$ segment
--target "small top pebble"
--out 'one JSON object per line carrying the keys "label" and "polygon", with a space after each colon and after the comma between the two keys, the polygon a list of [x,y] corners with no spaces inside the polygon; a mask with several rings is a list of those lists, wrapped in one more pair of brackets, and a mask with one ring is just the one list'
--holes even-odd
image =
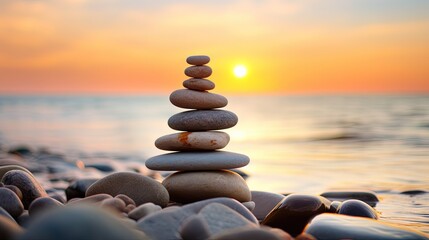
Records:
{"label": "small top pebble", "polygon": [[209,63],[210,59],[210,57],[205,55],[197,55],[193,56],[189,56],[186,60],[187,63],[191,65],[196,65],[198,66],[203,65]]}

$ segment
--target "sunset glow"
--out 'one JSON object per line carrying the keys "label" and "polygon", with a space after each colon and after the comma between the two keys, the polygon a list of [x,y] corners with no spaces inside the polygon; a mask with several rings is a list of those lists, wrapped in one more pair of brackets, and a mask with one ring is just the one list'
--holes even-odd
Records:
{"label": "sunset glow", "polygon": [[241,65],[238,65],[234,67],[233,72],[234,70],[234,75],[239,78],[242,78],[246,76],[247,74],[247,68],[245,66]]}
{"label": "sunset glow", "polygon": [[[266,93],[271,94],[318,93],[429,92],[429,28],[428,1],[371,0],[287,1],[160,1],[111,0],[105,1],[85,0],[32,1],[20,0],[0,1],[0,94],[36,94],[115,93],[122,94],[167,93],[181,85],[186,78],[182,70],[187,67],[185,60],[188,55],[205,54],[210,56],[213,73],[210,79],[216,82],[217,90],[234,93]],[[231,74],[231,68],[243,61],[251,72],[246,78],[246,84],[238,83],[237,75]]]}

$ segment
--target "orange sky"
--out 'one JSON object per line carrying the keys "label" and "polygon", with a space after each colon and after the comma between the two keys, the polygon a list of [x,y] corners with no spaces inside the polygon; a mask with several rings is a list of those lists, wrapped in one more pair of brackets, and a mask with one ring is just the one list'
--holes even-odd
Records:
{"label": "orange sky", "polygon": [[[429,92],[429,16],[427,12],[429,1],[417,0],[335,0],[322,0],[214,1],[156,1],[122,0],[5,0],[0,2],[0,94],[50,94],[113,93],[118,94],[167,93],[181,86],[182,81],[187,78],[183,73],[186,56],[194,54],[207,54],[213,59],[209,64],[213,69],[213,75],[209,78],[216,83],[216,92],[247,93],[320,93]],[[248,74],[243,80],[233,76],[232,69],[236,64],[244,64],[248,69]]]}

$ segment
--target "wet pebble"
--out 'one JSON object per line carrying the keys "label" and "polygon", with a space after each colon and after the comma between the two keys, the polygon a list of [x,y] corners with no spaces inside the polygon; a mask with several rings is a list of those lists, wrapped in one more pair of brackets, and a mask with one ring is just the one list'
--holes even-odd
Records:
{"label": "wet pebble", "polygon": [[320,195],[324,197],[331,200],[332,201],[336,200],[340,201],[344,201],[350,199],[355,199],[363,201],[373,207],[376,206],[376,205],[379,200],[375,193],[371,191],[332,191],[328,192],[325,192]]}
{"label": "wet pebble", "polygon": [[405,240],[425,240],[429,239],[422,233],[405,228],[402,228],[368,218],[355,217],[338,214],[332,214],[327,213],[316,216],[306,228],[305,232],[310,234],[319,240],[359,239],[390,240],[400,239]]}
{"label": "wet pebble", "polygon": [[285,231],[294,237],[300,234],[309,221],[314,217],[320,214],[330,211],[330,201],[321,196],[310,195],[290,194],[281,201],[265,218],[262,223],[267,226],[279,228]]}
{"label": "wet pebble", "polygon": [[359,200],[351,199],[352,200],[347,200],[342,203],[339,209],[338,213],[341,214],[352,216],[367,217],[367,218],[378,219],[378,214],[375,209],[374,209],[370,206],[364,202]]}
{"label": "wet pebble", "polygon": [[137,173],[129,172],[118,172],[109,175],[97,181],[89,187],[86,193],[86,196],[91,196],[96,194],[105,193],[114,196],[121,194],[127,195],[129,197],[135,202],[137,206],[143,204],[147,202],[152,202],[157,205],[164,207],[168,205],[169,199],[169,194],[163,185],[156,181],[151,178],[142,175]]}
{"label": "wet pebble", "polygon": [[66,193],[67,200],[69,200],[73,198],[81,198],[85,197],[85,194],[90,185],[91,185],[98,180],[100,179],[96,178],[83,178],[85,179],[80,179],[72,182],[65,190],[65,195]]}
{"label": "wet pebble", "polygon": [[3,187],[1,188],[0,189],[0,207],[1,207],[9,213],[13,218],[16,218],[23,213],[24,207],[21,201],[17,195],[11,190],[7,188]]}
{"label": "wet pebble", "polygon": [[23,195],[22,200],[25,209],[27,209],[33,200],[37,199],[36,198],[48,196],[46,192],[40,184],[34,177],[33,175],[25,171],[21,170],[11,170],[4,174],[2,181],[5,185],[14,185],[20,189]]}

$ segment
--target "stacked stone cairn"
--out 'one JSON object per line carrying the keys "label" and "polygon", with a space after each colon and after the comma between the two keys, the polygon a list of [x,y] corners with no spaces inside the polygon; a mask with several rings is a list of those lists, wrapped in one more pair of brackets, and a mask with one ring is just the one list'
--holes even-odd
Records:
{"label": "stacked stone cairn", "polygon": [[251,195],[247,184],[240,175],[227,169],[239,168],[247,165],[250,161],[248,157],[242,154],[218,150],[225,147],[229,142],[230,138],[228,134],[218,130],[230,128],[237,124],[239,118],[232,112],[219,109],[225,107],[228,101],[224,96],[208,92],[215,88],[215,84],[206,78],[212,74],[212,69],[206,65],[211,60],[207,55],[189,56],[186,60],[191,66],[185,69],[185,73],[190,79],[184,81],[183,86],[187,89],[180,89],[171,93],[170,98],[171,103],[178,107],[192,110],[181,112],[172,116],[168,121],[169,127],[180,132],[160,137],[155,142],[155,146],[160,149],[173,152],[152,157],[146,161],[146,166],[150,169],[164,171],[178,171],[166,177],[162,183],[169,193],[170,201],[178,203],[189,203],[216,197],[227,197],[235,199],[241,202],[251,201]]}

